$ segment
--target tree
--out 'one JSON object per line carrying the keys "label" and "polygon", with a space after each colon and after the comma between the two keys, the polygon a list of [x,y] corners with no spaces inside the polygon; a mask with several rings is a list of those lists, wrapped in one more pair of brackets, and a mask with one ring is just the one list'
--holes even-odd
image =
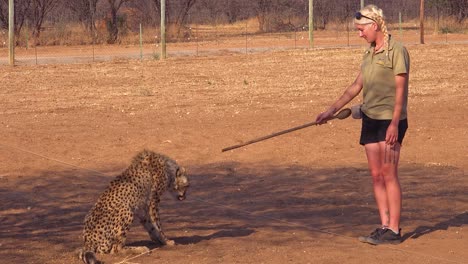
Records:
{"label": "tree", "polygon": [[85,28],[91,32],[96,32],[95,18],[94,16],[96,13],[97,4],[98,0],[74,0],[72,1],[65,1],[66,5],[65,6],[70,9],[73,13],[77,15],[79,22],[83,24]]}
{"label": "tree", "polygon": [[[198,0],[179,0],[177,1],[166,1],[166,20],[169,28],[174,28],[176,33],[176,37],[180,37],[182,28],[187,22],[189,12],[194,5]],[[160,5],[161,7],[160,0],[153,0],[158,14],[161,14]]]}
{"label": "tree", "polygon": [[317,28],[324,29],[326,28],[332,14],[332,10],[331,10],[333,5],[330,4],[330,2],[324,1],[314,1],[314,13],[318,15],[314,15],[314,24],[315,24]]}
{"label": "tree", "polygon": [[107,0],[107,1],[109,5],[109,20],[107,26],[108,33],[108,37],[107,41],[109,44],[113,44],[117,41],[118,37],[119,30],[118,23],[118,12],[124,3],[128,2],[130,0]]}
{"label": "tree", "polygon": [[225,6],[224,14],[226,15],[228,24],[229,23],[233,23],[237,21],[242,15],[242,6],[238,1],[234,0],[225,0],[225,3],[224,8]]}
{"label": "tree", "polygon": [[[15,0],[15,35],[17,39],[24,25],[31,8],[31,0]],[[8,29],[8,22],[9,18],[8,11],[8,0],[0,0],[0,28]]]}
{"label": "tree", "polygon": [[220,1],[205,0],[201,0],[200,3],[202,11],[203,10],[208,10],[209,20],[212,23],[216,24],[216,21],[217,23],[219,17],[223,10],[222,3],[218,2]]}
{"label": "tree", "polygon": [[8,29],[8,0],[0,0],[0,28],[4,29]]}
{"label": "tree", "polygon": [[429,7],[434,9],[436,18],[436,23],[434,29],[434,33],[438,33],[439,32],[440,24],[440,19],[443,8],[444,9],[448,7],[448,1],[446,0],[428,0],[427,4],[428,6]]}
{"label": "tree", "polygon": [[259,25],[259,31],[262,32],[266,32],[270,31],[270,15],[273,9],[273,4],[272,0],[259,0],[255,9]]}
{"label": "tree", "polygon": [[32,24],[32,34],[35,40],[36,44],[40,36],[40,34],[42,30],[42,26],[47,16],[57,5],[59,1],[60,0],[31,0],[31,8],[29,14],[29,19],[31,20]]}
{"label": "tree", "polygon": [[468,17],[468,0],[453,0],[449,1],[451,12],[450,10],[452,16],[453,14],[457,19],[458,22],[461,23]]}
{"label": "tree", "polygon": [[[155,8],[155,2],[152,0],[138,0],[136,1],[131,1],[126,5],[136,10],[138,10],[142,23],[146,23],[153,26],[159,25],[160,21],[159,10],[159,8]],[[157,13],[152,11],[157,10]]]}

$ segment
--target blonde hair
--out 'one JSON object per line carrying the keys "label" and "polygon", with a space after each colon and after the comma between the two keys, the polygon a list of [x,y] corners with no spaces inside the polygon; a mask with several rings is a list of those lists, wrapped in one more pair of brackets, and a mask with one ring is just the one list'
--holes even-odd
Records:
{"label": "blonde hair", "polygon": [[362,15],[364,16],[359,19],[355,18],[354,21],[355,24],[361,24],[359,25],[367,24],[376,23],[382,32],[384,36],[384,46],[387,46],[387,50],[386,53],[388,57],[389,39],[389,35],[382,9],[379,8],[375,5],[368,5],[364,7],[359,11]]}

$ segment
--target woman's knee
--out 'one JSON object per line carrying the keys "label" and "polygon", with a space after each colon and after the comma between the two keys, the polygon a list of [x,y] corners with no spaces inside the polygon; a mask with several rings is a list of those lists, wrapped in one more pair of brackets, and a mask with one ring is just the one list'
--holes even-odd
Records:
{"label": "woman's knee", "polygon": [[383,166],[381,170],[382,179],[386,181],[387,182],[393,181],[397,180],[397,171],[395,167],[393,166]]}
{"label": "woman's knee", "polygon": [[381,185],[385,183],[384,175],[383,175],[381,170],[372,170],[370,171],[372,178],[374,186],[375,185]]}

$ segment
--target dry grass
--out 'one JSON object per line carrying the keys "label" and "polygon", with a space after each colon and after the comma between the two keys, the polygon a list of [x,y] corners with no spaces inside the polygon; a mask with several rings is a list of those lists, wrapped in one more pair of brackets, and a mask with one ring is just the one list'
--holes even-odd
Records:
{"label": "dry grass", "polygon": [[[213,40],[222,41],[227,38],[243,36],[247,33],[249,35],[254,35],[259,33],[259,24],[256,18],[236,22],[232,24],[212,24],[206,25],[192,24],[182,29],[179,35],[175,28],[167,28],[168,40],[172,42],[191,42],[199,40]],[[46,26],[39,41],[39,45],[82,45],[91,44],[93,40],[88,32],[80,24],[63,24],[59,23],[53,26]],[[468,27],[468,19],[461,24],[451,17],[443,17],[438,22],[432,18],[427,18],[425,26],[426,32],[437,33],[467,33]],[[118,43],[126,45],[138,45],[140,40],[139,32],[139,28],[127,29],[120,29],[124,33],[120,35]],[[152,43],[156,44],[160,42],[160,28],[143,27],[143,33],[142,37],[143,43]],[[327,25],[327,31],[334,32],[338,32],[335,34],[342,34],[348,30],[348,28],[353,29],[352,23],[347,24],[340,21],[330,21]],[[107,33],[106,28],[102,26],[97,28],[95,43],[106,43]],[[419,20],[412,20],[406,21],[401,25],[404,29],[414,29],[419,27]],[[31,38],[26,29],[24,29],[18,41],[21,46],[25,47],[27,44],[27,40]],[[389,29],[398,30],[400,26],[397,22],[389,25]],[[2,31],[0,35],[0,41],[7,39],[6,32]],[[294,19],[292,23],[300,24],[300,19]],[[307,31],[306,28],[298,28],[297,31]],[[291,34],[289,33],[273,33],[276,34]],[[30,39],[28,43],[33,43]]]}

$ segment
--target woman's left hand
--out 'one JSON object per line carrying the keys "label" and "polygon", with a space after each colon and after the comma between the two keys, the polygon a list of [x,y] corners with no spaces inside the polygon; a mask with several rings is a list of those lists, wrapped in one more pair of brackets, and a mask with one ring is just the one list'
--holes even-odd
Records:
{"label": "woman's left hand", "polygon": [[392,145],[393,145],[398,142],[398,125],[391,123],[387,129],[386,136],[385,140],[387,144]]}

